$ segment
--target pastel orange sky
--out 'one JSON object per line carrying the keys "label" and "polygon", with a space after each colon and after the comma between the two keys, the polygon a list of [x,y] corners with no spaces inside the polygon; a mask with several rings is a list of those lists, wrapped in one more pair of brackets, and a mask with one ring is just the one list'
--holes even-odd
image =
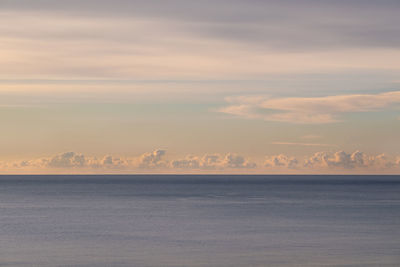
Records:
{"label": "pastel orange sky", "polygon": [[289,1],[224,0],[212,1],[164,1],[88,0],[53,1],[3,0],[0,4],[0,173],[295,173],[400,173],[400,16],[400,2],[392,0],[374,1],[370,0],[326,1],[309,0]]}

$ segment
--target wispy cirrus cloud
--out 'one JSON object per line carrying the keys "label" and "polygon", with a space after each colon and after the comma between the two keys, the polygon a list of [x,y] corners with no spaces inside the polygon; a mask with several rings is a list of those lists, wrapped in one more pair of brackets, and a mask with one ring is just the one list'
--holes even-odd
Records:
{"label": "wispy cirrus cloud", "polygon": [[400,91],[395,91],[376,94],[363,94],[341,95],[318,97],[302,97],[274,98],[262,96],[250,96],[230,97],[225,100],[229,103],[229,106],[219,109],[220,112],[246,118],[261,119],[268,121],[277,121],[293,123],[305,123],[312,124],[331,123],[340,121],[342,114],[356,112],[369,112],[387,109],[400,104]]}

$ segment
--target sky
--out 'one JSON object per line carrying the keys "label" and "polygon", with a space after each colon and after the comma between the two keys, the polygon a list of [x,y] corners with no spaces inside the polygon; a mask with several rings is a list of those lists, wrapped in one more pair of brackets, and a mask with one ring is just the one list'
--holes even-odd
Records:
{"label": "sky", "polygon": [[400,1],[394,0],[283,0],[279,1],[239,0],[166,0],[160,1],[106,0],[0,0],[0,173],[269,173],[273,174],[298,173],[365,173],[400,174],[400,15]]}

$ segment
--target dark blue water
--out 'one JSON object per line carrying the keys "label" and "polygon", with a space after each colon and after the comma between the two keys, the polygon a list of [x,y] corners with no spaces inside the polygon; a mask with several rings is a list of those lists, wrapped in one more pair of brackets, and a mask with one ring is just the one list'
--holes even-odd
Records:
{"label": "dark blue water", "polygon": [[240,266],[400,266],[400,176],[153,176],[0,176],[0,266]]}

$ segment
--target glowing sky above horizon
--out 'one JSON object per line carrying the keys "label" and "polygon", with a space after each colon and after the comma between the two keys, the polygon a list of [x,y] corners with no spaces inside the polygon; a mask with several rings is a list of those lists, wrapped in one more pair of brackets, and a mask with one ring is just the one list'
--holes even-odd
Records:
{"label": "glowing sky above horizon", "polygon": [[0,0],[0,9],[0,173],[134,173],[138,172],[181,173],[400,173],[400,1],[342,0],[251,1],[223,0],[183,1],[72,0],[68,1],[36,0]]}

